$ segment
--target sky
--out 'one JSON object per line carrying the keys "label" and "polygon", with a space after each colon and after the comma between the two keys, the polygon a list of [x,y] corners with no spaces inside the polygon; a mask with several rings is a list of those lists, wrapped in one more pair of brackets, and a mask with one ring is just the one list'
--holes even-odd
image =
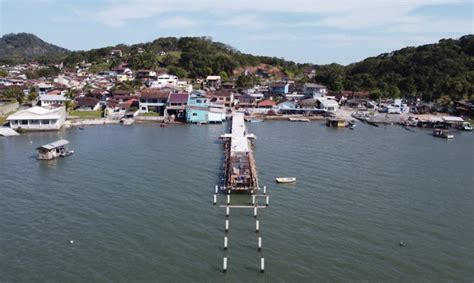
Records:
{"label": "sky", "polygon": [[205,36],[230,45],[244,53],[280,57],[302,63],[326,64],[331,63],[347,64],[405,47],[433,43],[443,38],[455,38],[474,33],[474,1],[470,0],[294,0],[287,1],[273,0],[69,0],[0,0],[0,34],[23,32],[32,33],[46,41],[71,50],[85,50],[115,45],[120,43],[129,44],[148,42],[160,37]]}

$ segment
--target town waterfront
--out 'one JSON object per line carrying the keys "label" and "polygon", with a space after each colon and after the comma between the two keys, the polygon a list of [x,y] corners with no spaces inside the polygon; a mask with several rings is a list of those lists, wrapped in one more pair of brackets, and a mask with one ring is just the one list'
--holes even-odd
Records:
{"label": "town waterfront", "polygon": [[[221,273],[225,211],[212,205],[212,192],[222,173],[223,146],[217,137],[226,131],[226,125],[177,125],[161,128],[154,124],[144,124],[127,127],[116,125],[87,127],[82,131],[75,128],[58,132],[28,133],[18,137],[0,138],[0,281],[111,281],[236,282],[289,282],[369,280],[414,281],[472,281],[474,277],[474,198],[473,187],[474,134],[467,132],[455,132],[455,140],[433,139],[430,130],[416,129],[413,133],[396,126],[373,127],[359,123],[355,130],[327,128],[323,123],[296,123],[277,121],[248,124],[249,131],[257,135],[255,154],[261,186],[266,185],[271,195],[270,207],[259,212],[263,250],[258,252],[252,212],[245,210],[231,211],[227,273]],[[71,157],[49,161],[36,161],[35,147],[62,138],[68,139],[76,153]],[[273,179],[279,176],[293,176],[297,178],[295,185],[276,185]],[[259,273],[260,256],[265,257],[266,273]],[[398,246],[402,240],[406,247]]]}

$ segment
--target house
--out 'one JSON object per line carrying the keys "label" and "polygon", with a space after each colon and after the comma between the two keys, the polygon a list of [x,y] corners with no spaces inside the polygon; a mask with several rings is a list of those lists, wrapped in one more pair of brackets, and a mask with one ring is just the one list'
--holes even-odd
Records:
{"label": "house", "polygon": [[43,83],[41,83],[37,85],[38,91],[38,93],[40,96],[45,95],[51,90],[55,87],[54,86],[49,84]]}
{"label": "house", "polygon": [[280,112],[283,111],[288,110],[292,110],[296,109],[296,102],[294,101],[286,100],[288,101],[284,101],[278,104],[277,103],[277,108]]}
{"label": "house", "polygon": [[316,70],[310,67],[303,69],[303,75],[311,79],[312,78],[316,77]]}
{"label": "house", "polygon": [[178,79],[178,77],[173,75],[167,74],[162,74],[158,76],[157,76],[156,80],[150,82],[150,88],[160,88],[169,87],[173,88],[177,85]]}
{"label": "house", "polygon": [[53,95],[45,94],[47,95],[42,95],[39,99],[42,107],[44,107],[48,105],[65,105],[67,101],[69,101],[70,100],[63,95]]}
{"label": "house", "polygon": [[207,76],[206,81],[206,86],[211,89],[219,89],[221,85],[221,77],[219,76]]}
{"label": "house", "polygon": [[79,111],[96,111],[100,110],[101,106],[100,104],[100,100],[96,98],[92,97],[81,97],[76,99],[76,105],[74,109],[74,110]]}
{"label": "house", "polygon": [[318,97],[322,97],[326,96],[327,92],[327,90],[326,86],[318,84],[312,83],[305,83],[303,87],[303,94],[307,97],[314,97],[314,98]]}
{"label": "house", "polygon": [[269,87],[269,92],[274,95],[280,95],[287,94],[289,91],[289,83],[285,82],[273,82],[275,83],[271,83]]}
{"label": "house", "polygon": [[186,108],[186,121],[189,123],[221,123],[226,120],[226,115],[225,106],[222,104],[215,104],[211,102],[211,97],[206,95],[205,93],[196,91],[189,95],[188,104]]}
{"label": "house", "polygon": [[316,98],[316,104],[318,109],[330,112],[335,112],[339,109],[339,105],[337,101],[323,97],[320,97]]}
{"label": "house", "polygon": [[259,108],[274,108],[276,106],[276,102],[275,102],[272,100],[266,99],[268,100],[264,100],[258,103],[257,106]]}
{"label": "house", "polygon": [[138,70],[135,74],[135,78],[140,79],[155,79],[157,76],[156,72],[151,70]]}
{"label": "house", "polygon": [[14,129],[35,130],[59,130],[64,123],[66,119],[66,111],[64,106],[54,107],[50,105],[46,107],[41,107],[37,106],[24,110],[19,111],[9,116],[8,116],[7,120],[10,124],[10,128]]}
{"label": "house", "polygon": [[257,100],[254,96],[247,94],[243,94],[238,100],[238,104],[239,108],[255,108],[257,105]]}
{"label": "house", "polygon": [[167,103],[167,106],[165,110],[165,115],[168,116],[175,115],[175,118],[180,119],[186,119],[185,115],[186,107],[188,102],[189,94],[185,93],[171,93],[169,96]]}
{"label": "house", "polygon": [[159,115],[164,115],[166,105],[171,91],[169,90],[165,90],[158,88],[150,88],[142,90],[140,97],[139,108],[141,113],[155,112],[161,114]]}
{"label": "house", "polygon": [[233,105],[234,101],[234,93],[228,90],[219,90],[211,93],[210,94],[212,98],[212,102],[219,103],[217,104],[222,104],[227,107],[231,107]]}
{"label": "house", "polygon": [[110,54],[113,57],[122,57],[123,55],[122,50],[118,49],[113,49]]}

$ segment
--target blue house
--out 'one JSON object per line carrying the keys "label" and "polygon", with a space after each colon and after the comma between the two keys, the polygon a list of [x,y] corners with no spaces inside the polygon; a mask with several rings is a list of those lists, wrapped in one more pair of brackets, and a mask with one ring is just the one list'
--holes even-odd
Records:
{"label": "blue house", "polygon": [[209,123],[209,104],[210,98],[206,96],[204,92],[195,91],[190,94],[188,100],[186,111],[186,121],[189,123]]}
{"label": "blue house", "polygon": [[277,95],[288,94],[289,90],[289,83],[285,82],[275,82],[271,84],[270,83],[269,89],[271,93]]}

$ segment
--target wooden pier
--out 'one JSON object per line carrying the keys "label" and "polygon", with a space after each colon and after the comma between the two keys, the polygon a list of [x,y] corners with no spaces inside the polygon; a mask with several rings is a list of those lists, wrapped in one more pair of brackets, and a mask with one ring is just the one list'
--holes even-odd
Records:
{"label": "wooden pier", "polygon": [[220,138],[225,140],[225,153],[224,166],[225,182],[224,187],[231,192],[248,192],[253,193],[259,189],[256,165],[252,150],[252,142],[256,139],[255,135],[248,133],[245,124],[244,113],[234,112],[232,118],[231,133],[221,135]]}
{"label": "wooden pier", "polygon": [[[232,117],[231,132],[221,135],[220,138],[225,140],[224,148],[225,152],[224,169],[224,184],[214,186],[213,204],[221,208],[225,209],[224,244],[223,248],[224,254],[222,265],[222,271],[227,272],[229,265],[232,261],[228,256],[229,242],[232,242],[230,235],[233,228],[230,225],[230,216],[235,214],[231,211],[243,211],[242,210],[249,209],[253,211],[253,217],[248,219],[255,222],[255,231],[257,235],[255,248],[256,254],[255,263],[256,269],[263,273],[265,269],[265,260],[262,254],[261,222],[258,218],[258,211],[269,207],[269,196],[267,193],[267,188],[263,186],[263,194],[257,194],[260,190],[255,159],[252,150],[252,145],[256,138],[254,134],[249,134],[245,125],[244,114],[239,112],[234,112]],[[231,193],[247,193],[248,203],[242,203],[242,197],[239,195],[239,204],[232,204]],[[218,196],[223,196],[224,200],[218,201]],[[237,216],[243,217],[237,212]],[[236,239],[235,243],[241,242]],[[221,190],[224,194],[218,192]]]}

